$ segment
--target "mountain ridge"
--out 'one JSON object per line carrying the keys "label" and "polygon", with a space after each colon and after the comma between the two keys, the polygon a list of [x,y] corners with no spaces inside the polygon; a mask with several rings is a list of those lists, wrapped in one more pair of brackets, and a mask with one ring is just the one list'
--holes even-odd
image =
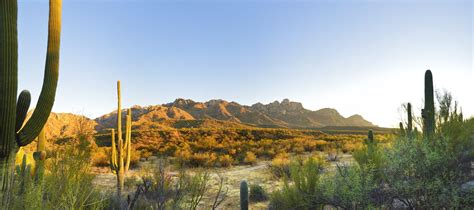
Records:
{"label": "mountain ridge", "polygon": [[[189,126],[193,127],[193,121],[200,125],[211,125],[216,126],[221,123],[223,127],[229,126],[246,127],[250,126],[257,127],[283,128],[304,129],[314,129],[329,126],[344,126],[377,127],[358,114],[345,118],[336,109],[330,108],[325,108],[314,111],[305,109],[301,102],[294,102],[284,98],[281,102],[277,100],[268,104],[258,103],[251,105],[242,105],[236,102],[219,99],[214,99],[204,102],[199,102],[189,99],[178,98],[172,102],[159,105],[141,106],[135,105],[131,107],[132,111],[132,117],[134,129],[167,128],[176,128],[176,123],[184,125],[178,121],[186,121]],[[93,120],[97,123],[96,129],[98,131],[116,126],[116,110],[99,117]],[[125,114],[125,108],[121,111]]]}

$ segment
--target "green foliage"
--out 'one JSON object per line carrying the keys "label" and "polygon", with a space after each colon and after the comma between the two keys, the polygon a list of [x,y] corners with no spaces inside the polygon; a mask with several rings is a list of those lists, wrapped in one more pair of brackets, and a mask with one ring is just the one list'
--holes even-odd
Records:
{"label": "green foliage", "polygon": [[291,169],[291,176],[287,179],[284,180],[284,184],[281,190],[278,190],[272,193],[270,199],[272,209],[314,209],[323,207],[326,202],[324,195],[324,189],[322,189],[320,180],[321,176],[321,164],[313,158],[311,158],[302,164],[292,164]]}
{"label": "green foliage", "polygon": [[[364,209],[370,207],[374,203],[378,203],[377,197],[373,197],[374,192],[377,190],[377,183],[374,176],[375,171],[371,164],[363,164],[365,165],[342,166],[338,165],[335,173],[324,178],[323,185],[326,190],[327,200],[335,206],[341,207],[345,209]],[[376,194],[381,195],[381,193],[375,193]]]}
{"label": "green foliage", "polygon": [[11,209],[104,209],[107,205],[106,198],[94,187],[92,182],[94,175],[90,174],[90,145],[85,138],[79,138],[75,144],[59,148],[55,152],[52,157],[45,160],[45,171],[44,176],[37,179],[28,172],[28,167],[26,164],[26,159],[23,159],[23,164],[17,167],[19,172],[16,175],[12,187],[12,193],[9,201]]}
{"label": "green foliage", "polygon": [[256,184],[252,184],[251,186],[250,184],[250,191],[249,198],[250,202],[257,202],[266,201],[268,198],[268,196],[266,192],[262,186]]}
{"label": "green foliage", "polygon": [[186,204],[187,208],[190,209],[194,210],[198,208],[198,206],[203,198],[204,195],[208,189],[208,182],[210,178],[209,173],[205,171],[200,172],[194,174],[194,175],[185,180],[187,183],[187,199],[188,197]]}
{"label": "green foliage", "polygon": [[387,167],[385,173],[387,181],[393,195],[397,197],[409,207],[412,208],[459,207],[460,192],[459,190],[463,180],[456,155],[448,146],[449,139],[441,138],[436,138],[436,143],[419,139],[409,139],[401,136],[396,142],[392,150],[388,151],[387,156]]}
{"label": "green foliage", "polygon": [[359,166],[360,166],[364,168],[370,167],[368,168],[373,168],[373,172],[375,173],[375,178],[381,181],[383,177],[383,174],[384,156],[381,149],[378,145],[376,140],[374,139],[373,132],[370,130],[368,133],[368,137],[365,142],[364,140],[364,145],[361,150],[356,150],[353,154],[354,159],[355,159]]}
{"label": "green foliage", "polygon": [[206,171],[198,171],[192,174],[186,172],[183,168],[179,169],[179,174],[175,177],[171,176],[165,160],[159,160],[157,167],[153,169],[152,173],[148,176],[142,177],[142,184],[137,185],[137,197],[134,199],[129,199],[129,208],[131,203],[136,203],[137,209],[143,209],[148,208],[161,210],[166,209],[197,209],[209,187],[210,174]]}
{"label": "green foliage", "polygon": [[91,145],[84,135],[77,140],[79,141],[75,144],[66,146],[58,151],[53,158],[48,159],[49,172],[44,179],[44,186],[46,205],[46,209],[98,209],[102,208],[107,204],[104,200],[108,199],[102,195],[98,190],[93,187],[93,182],[94,175],[90,174],[91,160],[90,162],[91,152]]}
{"label": "green foliage", "polygon": [[247,181],[244,180],[240,182],[240,209],[243,210],[248,210],[249,203],[249,199],[248,186]]}

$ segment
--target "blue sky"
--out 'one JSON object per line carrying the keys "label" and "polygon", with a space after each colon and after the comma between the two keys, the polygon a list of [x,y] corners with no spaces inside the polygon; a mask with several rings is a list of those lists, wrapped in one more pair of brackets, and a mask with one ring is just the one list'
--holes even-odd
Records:
{"label": "blue sky", "polygon": [[[384,126],[396,126],[400,118],[399,107],[404,102],[412,102],[416,110],[422,107],[424,70],[433,70],[436,88],[449,90],[461,104],[467,116],[474,115],[473,24],[473,3],[469,0],[421,1],[397,0],[274,1],[270,0],[215,1],[185,0],[176,1],[142,0],[63,0],[63,24],[59,86],[54,111],[82,113],[93,118],[111,111],[116,107],[115,81],[122,80],[123,102],[125,106],[169,103],[176,98],[188,98],[199,101],[219,98],[248,105],[258,102],[266,103],[286,98],[303,103],[306,108],[314,110],[327,107],[335,108],[346,117],[358,113],[376,124]],[[20,0],[19,8],[20,76],[19,83],[20,89],[30,89],[35,102],[41,87],[46,49],[48,0]]]}

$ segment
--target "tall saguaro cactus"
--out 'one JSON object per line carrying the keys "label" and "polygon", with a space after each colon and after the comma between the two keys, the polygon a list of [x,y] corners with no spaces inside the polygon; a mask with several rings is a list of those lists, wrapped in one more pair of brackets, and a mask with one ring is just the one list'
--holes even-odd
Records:
{"label": "tall saguaro cactus", "polygon": [[127,113],[126,122],[125,142],[123,141],[122,132],[122,124],[121,101],[121,94],[120,81],[117,81],[118,110],[117,111],[117,145],[115,139],[115,131],[113,128],[111,132],[112,146],[111,159],[110,164],[111,168],[117,177],[117,188],[118,198],[121,198],[122,191],[124,187],[124,182],[125,174],[128,170],[130,165],[131,153],[131,109],[128,109]]}
{"label": "tall saguaro cactus", "polygon": [[0,3],[0,163],[2,167],[0,171],[2,182],[2,190],[5,191],[9,188],[9,172],[11,164],[11,158],[18,148],[18,146],[24,146],[32,142],[45,125],[54,104],[59,68],[61,17],[62,0],[50,0],[49,7],[48,39],[46,60],[43,84],[41,92],[35,109],[31,117],[23,127],[26,114],[28,110],[31,98],[28,91],[22,91],[17,101],[18,75],[18,41],[17,26],[18,4],[17,0],[1,0]]}
{"label": "tall saguaro cactus", "polygon": [[425,102],[424,109],[422,109],[423,127],[423,135],[427,138],[431,138],[435,131],[435,112],[434,99],[433,82],[433,78],[432,74],[430,70],[425,71],[425,99],[424,97]]}

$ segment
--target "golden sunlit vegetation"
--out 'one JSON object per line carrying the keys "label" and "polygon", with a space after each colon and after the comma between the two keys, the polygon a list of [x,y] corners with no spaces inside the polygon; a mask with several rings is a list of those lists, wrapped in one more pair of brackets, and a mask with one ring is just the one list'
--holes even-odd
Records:
{"label": "golden sunlit vegetation", "polygon": [[[215,167],[225,167],[237,164],[250,164],[255,163],[257,159],[270,160],[280,154],[299,154],[308,153],[316,151],[328,151],[340,153],[351,153],[356,149],[361,147],[366,135],[349,134],[335,135],[326,134],[319,131],[303,130],[275,129],[176,129],[174,130],[158,130],[138,131],[132,132],[132,141],[135,151],[132,160],[132,164],[141,158],[145,159],[152,155],[166,157],[175,157],[188,166]],[[110,136],[107,134],[96,135],[97,143],[100,147],[93,155],[94,164],[97,166],[106,166],[108,160],[104,158],[107,154],[108,150],[103,148],[108,148],[110,144]],[[390,134],[381,134],[377,136],[377,140],[383,144],[389,144]]]}

